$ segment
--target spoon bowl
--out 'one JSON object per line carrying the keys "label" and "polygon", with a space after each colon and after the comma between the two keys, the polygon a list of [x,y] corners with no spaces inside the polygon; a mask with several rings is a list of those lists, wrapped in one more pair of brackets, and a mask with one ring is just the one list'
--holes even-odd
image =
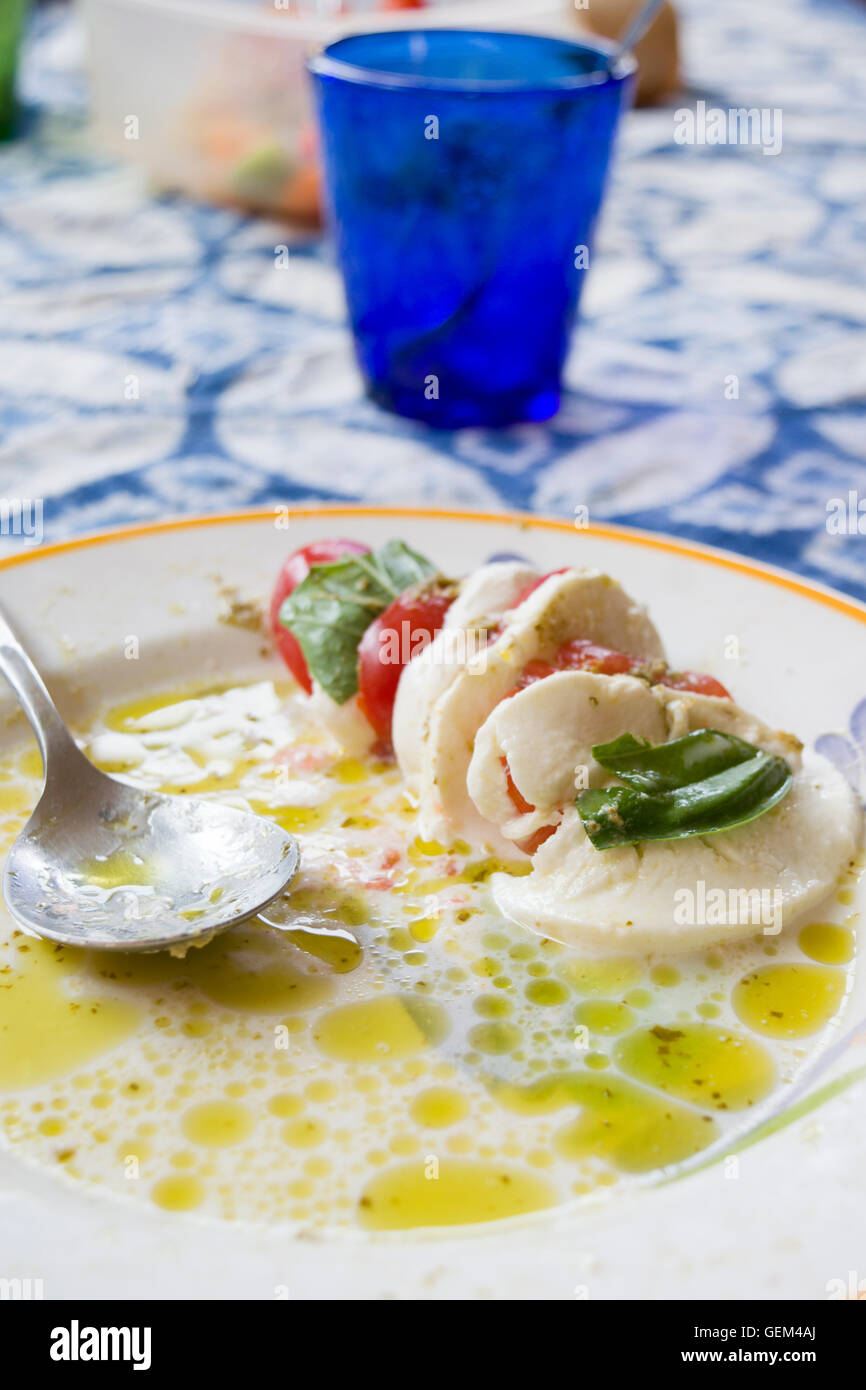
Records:
{"label": "spoon bowl", "polygon": [[253,915],[284,891],[296,873],[299,857],[297,841],[272,822],[252,813],[195,798],[143,791],[98,771],[77,747],[28,657],[0,614],[0,669],[13,687],[38,736],[46,779],[41,800],[10,851],[3,877],[3,895],[11,915],[27,932],[77,947],[130,951],[170,948],[180,952]]}

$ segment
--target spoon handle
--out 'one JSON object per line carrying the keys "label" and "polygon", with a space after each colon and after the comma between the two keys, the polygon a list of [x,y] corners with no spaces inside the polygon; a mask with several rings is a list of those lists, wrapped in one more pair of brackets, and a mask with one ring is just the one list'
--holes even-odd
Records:
{"label": "spoon handle", "polygon": [[60,715],[41,677],[4,616],[0,610],[0,671],[14,691],[36,735],[42,756],[45,777],[62,763],[83,763],[89,768],[89,764],[79,750]]}
{"label": "spoon handle", "polygon": [[617,41],[617,49],[614,58],[618,59],[631,50],[643,36],[663,4],[663,0],[648,0],[645,4],[639,8],[624,34]]}

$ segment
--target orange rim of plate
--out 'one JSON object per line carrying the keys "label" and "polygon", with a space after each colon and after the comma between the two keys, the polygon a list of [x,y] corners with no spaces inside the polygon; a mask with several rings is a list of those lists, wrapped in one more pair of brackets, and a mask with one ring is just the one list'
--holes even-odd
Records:
{"label": "orange rim of plate", "polygon": [[270,508],[184,517],[123,527],[73,538],[0,559],[0,572],[35,561],[97,546],[171,532],[217,526],[271,520],[283,509],[299,518],[307,519],[355,516],[359,517],[428,520],[512,525],[526,530],[550,530],[641,546],[710,564],[772,584],[836,610],[862,623],[866,623],[866,605],[825,587],[802,580],[782,570],[747,560],[708,546],[680,541],[666,535],[613,524],[575,527],[574,522],[522,512],[490,512],[411,507],[380,507],[345,504],[331,506],[295,507],[277,504]]}

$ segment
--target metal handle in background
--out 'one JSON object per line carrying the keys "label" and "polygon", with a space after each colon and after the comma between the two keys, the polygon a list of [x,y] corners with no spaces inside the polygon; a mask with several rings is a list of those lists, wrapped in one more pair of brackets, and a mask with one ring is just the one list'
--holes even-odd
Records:
{"label": "metal handle in background", "polygon": [[626,31],[617,42],[617,46],[609,61],[609,66],[614,66],[625,53],[631,51],[647,30],[661,8],[665,0],[649,0],[638,10]]}

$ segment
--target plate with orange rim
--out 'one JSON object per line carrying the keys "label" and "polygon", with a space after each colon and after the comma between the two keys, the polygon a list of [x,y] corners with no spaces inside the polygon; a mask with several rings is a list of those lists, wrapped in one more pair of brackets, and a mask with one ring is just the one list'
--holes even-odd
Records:
{"label": "plate with orange rim", "polygon": [[[117,961],[45,947],[0,922],[0,1224],[5,1278],[42,1278],[46,1297],[293,1298],[856,1298],[864,1200],[866,984],[855,953],[864,896],[861,855],[814,917],[783,934],[692,956],[586,961],[497,917],[486,885],[492,866],[465,847],[420,842],[397,769],[380,753],[357,749],[352,721],[325,730],[276,658],[260,616],[286,553],[316,540],[349,535],[373,547],[397,536],[455,576],[495,557],[522,557],[544,572],[572,564],[598,566],[648,607],[675,668],[712,672],[746,709],[827,752],[852,781],[864,776],[866,605],[772,568],[655,534],[527,516],[345,507],[287,509],[167,521],[26,551],[0,562],[0,598],[84,747],[110,771],[150,786],[231,799],[277,817],[301,837],[304,873],[284,914],[237,929],[181,961],[162,955]],[[0,834],[5,852],[39,794],[40,761],[6,691],[0,705]],[[745,985],[759,976],[789,1018],[781,1029]]]}

